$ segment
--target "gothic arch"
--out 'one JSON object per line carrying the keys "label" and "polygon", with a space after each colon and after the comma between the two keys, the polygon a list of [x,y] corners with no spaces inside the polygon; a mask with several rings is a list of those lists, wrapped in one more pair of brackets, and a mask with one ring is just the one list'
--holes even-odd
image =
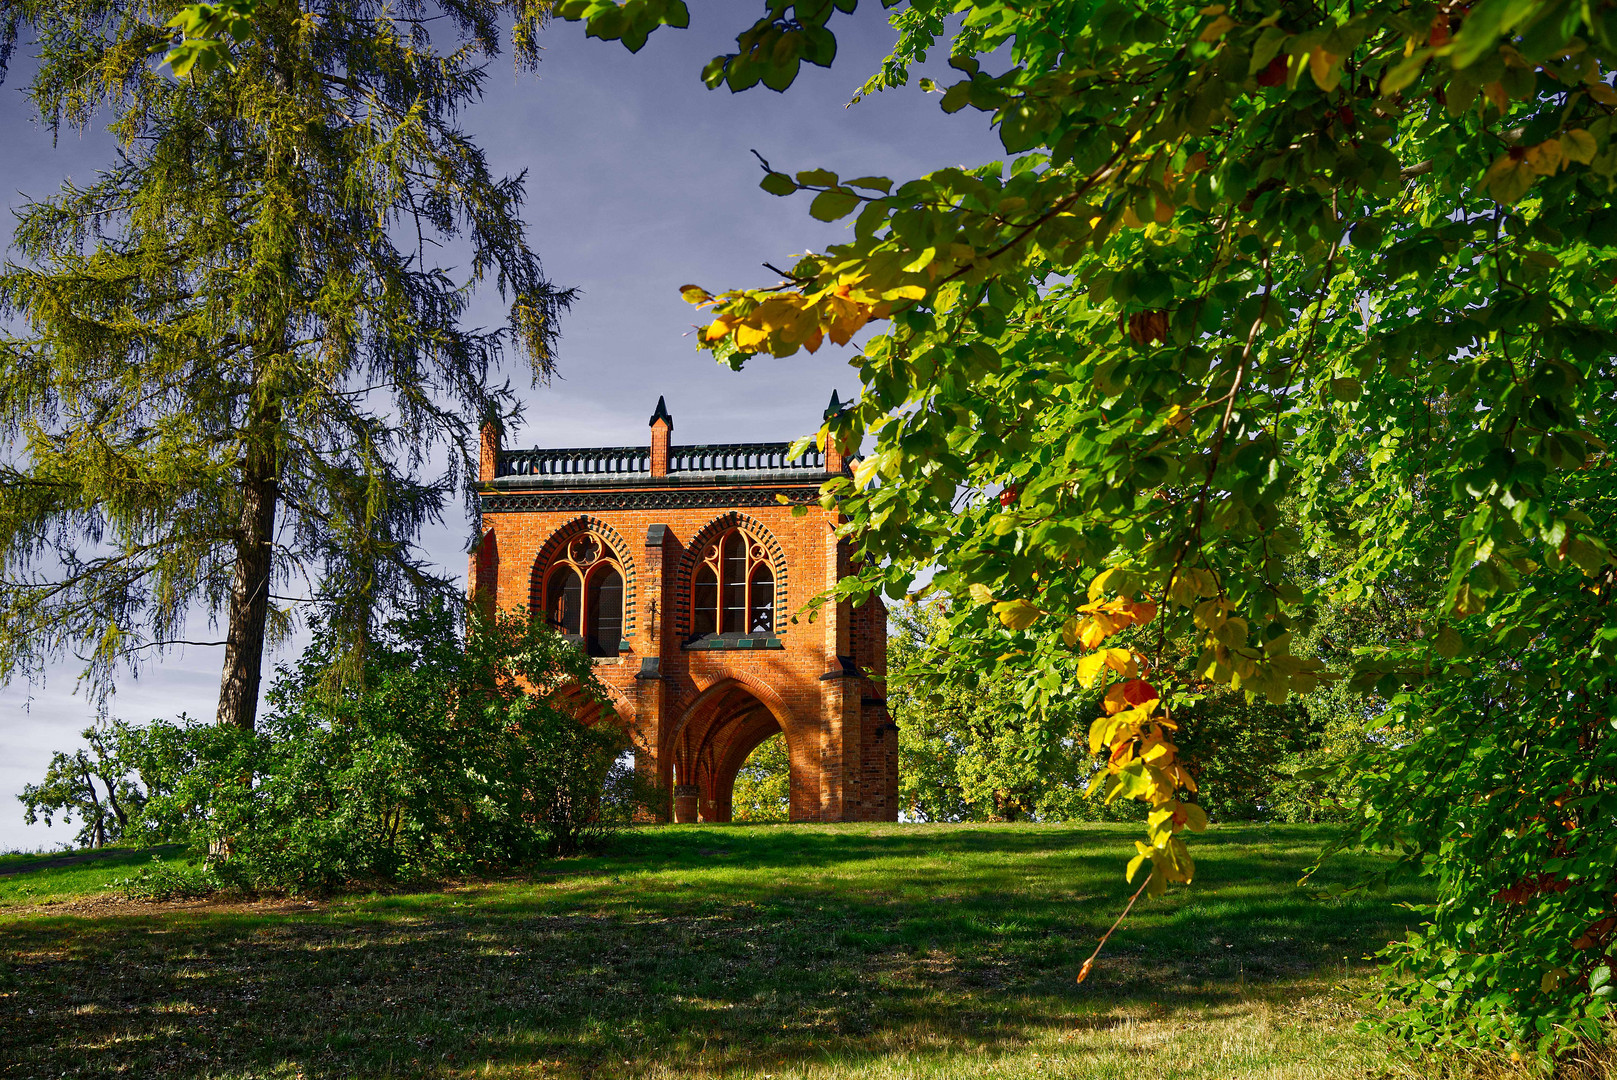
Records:
{"label": "gothic arch", "polygon": [[637,616],[636,590],[637,568],[630,555],[630,548],[618,531],[600,518],[589,515],[582,515],[564,523],[555,530],[542,546],[535,559],[530,572],[529,612],[542,612],[544,580],[546,571],[565,549],[566,544],[583,533],[592,532],[605,541],[622,570],[624,582],[623,611],[623,638],[633,638]]}
{"label": "gothic arch", "polygon": [[654,748],[644,743],[637,731],[633,704],[621,689],[605,683],[606,699],[604,703],[591,697],[576,684],[570,683],[556,691],[553,699],[555,703],[574,714],[581,722],[592,725],[603,721],[625,729],[636,751],[648,751]]}
{"label": "gothic arch", "polygon": [[712,520],[693,536],[686,545],[677,568],[674,585],[675,615],[674,630],[682,639],[691,633],[691,594],[693,573],[707,549],[716,543],[721,535],[733,528],[742,529],[756,537],[763,545],[774,570],[774,636],[781,636],[786,629],[784,617],[789,610],[789,568],[784,551],[772,531],[754,517],[733,510]]}
{"label": "gothic arch", "polygon": [[770,712],[790,738],[798,731],[798,723],[791,710],[779,693],[762,680],[748,672],[736,671],[727,674],[706,687],[686,702],[680,702],[677,722],[672,727],[667,741],[672,746],[679,738],[688,724],[709,701],[736,687],[744,689]]}
{"label": "gothic arch", "polygon": [[738,673],[721,678],[685,701],[668,736],[663,742],[668,780],[676,786],[696,791],[700,816],[705,821],[730,821],[734,781],[744,760],[767,738],[778,732],[785,738],[792,767],[795,820],[812,819],[817,809],[814,774],[820,752],[813,728],[801,725],[781,696],[764,682],[748,674]]}

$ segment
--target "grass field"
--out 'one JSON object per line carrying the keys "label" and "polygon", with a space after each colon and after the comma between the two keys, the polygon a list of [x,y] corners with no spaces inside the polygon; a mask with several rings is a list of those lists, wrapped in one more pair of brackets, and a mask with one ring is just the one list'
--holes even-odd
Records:
{"label": "grass field", "polygon": [[[1197,883],[1138,909],[1082,986],[1073,977],[1126,896],[1121,874],[1134,826],[806,826],[669,827],[636,832],[604,856],[546,863],[532,877],[384,896],[149,905],[98,898],[101,884],[146,858],[136,853],[69,867],[0,859],[0,1076],[263,1077],[915,1077],[1338,1078],[1405,1074],[1374,1040],[1352,1032],[1370,967],[1362,958],[1407,925],[1409,893],[1331,898],[1296,883],[1326,834],[1308,826],[1218,827],[1197,841]],[[1324,871],[1318,884],[1345,880],[1356,867],[1348,861]]]}

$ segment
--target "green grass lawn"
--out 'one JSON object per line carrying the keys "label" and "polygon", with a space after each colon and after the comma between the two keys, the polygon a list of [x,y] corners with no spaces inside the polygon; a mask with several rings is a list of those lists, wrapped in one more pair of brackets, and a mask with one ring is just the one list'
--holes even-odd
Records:
{"label": "green grass lawn", "polygon": [[[1217,827],[1196,842],[1197,883],[1139,907],[1082,986],[1074,982],[1080,964],[1127,897],[1122,871],[1135,826],[803,826],[665,826],[628,835],[606,856],[546,863],[532,877],[387,896],[152,905],[71,900],[148,858],[137,853],[0,877],[0,1076],[323,1077],[920,1077],[1337,1078],[1401,1070],[1371,1038],[1352,1033],[1371,952],[1408,924],[1410,893],[1330,898],[1296,883],[1326,834],[1309,826]],[[1346,861],[1323,872],[1319,884],[1347,879],[1356,867]]]}
{"label": "green grass lawn", "polygon": [[184,857],[183,848],[177,845],[137,851],[114,847],[90,852],[57,852],[45,854],[0,856],[0,914],[15,906],[50,904],[92,896],[105,896],[107,887],[119,879],[133,875],[143,866],[150,865],[154,856],[170,862],[189,865],[193,861]]}

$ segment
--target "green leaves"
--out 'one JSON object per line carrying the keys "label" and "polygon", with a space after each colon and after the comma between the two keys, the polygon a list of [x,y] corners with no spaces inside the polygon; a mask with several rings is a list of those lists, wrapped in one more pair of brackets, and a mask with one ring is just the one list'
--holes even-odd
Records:
{"label": "green leaves", "polygon": [[785,196],[793,194],[800,188],[787,174],[775,172],[767,172],[760,186],[764,191],[779,196]]}
{"label": "green leaves", "polygon": [[[1011,162],[990,162],[870,188],[818,170],[795,175],[819,221],[858,215],[848,240],[798,262],[788,287],[721,293],[703,341],[731,363],[862,337],[860,402],[839,420],[838,437],[870,447],[856,482],[830,480],[821,498],[841,511],[861,569],[839,589],[903,591],[925,569],[940,594],[958,597],[947,654],[955,674],[1012,679],[1031,714],[1057,718],[1086,684],[1160,694],[1155,712],[1110,697],[1099,727],[1097,792],[1149,801],[1150,893],[1188,878],[1187,806],[1199,803],[1193,747],[1218,720],[1196,710],[1213,693],[1283,716],[1299,697],[1335,694],[1360,757],[1331,773],[1332,790],[1356,810],[1355,842],[1405,853],[1444,881],[1444,913],[1409,955],[1410,1025],[1530,1038],[1593,1018],[1568,989],[1596,965],[1567,951],[1610,906],[1552,855],[1558,844],[1592,855],[1617,841],[1589,807],[1605,798],[1573,746],[1611,763],[1609,674],[1617,637],[1601,637],[1617,542],[1614,469],[1617,326],[1617,161],[1609,77],[1617,58],[1607,10],[1552,0],[1483,0],[1472,7],[1416,11],[1394,0],[1310,13],[1103,5],[1065,24],[1049,9],[987,1],[926,16],[909,7],[895,19],[900,44],[865,90],[905,84],[913,65],[943,49],[963,76],[941,95],[944,112],[989,112]],[[737,89],[781,69],[754,46],[794,31],[779,3],[707,77]],[[1158,632],[1101,622],[1112,604],[1150,605]],[[1491,941],[1467,974],[1444,957],[1472,950],[1468,934]],[[1519,963],[1503,945],[1516,933],[1529,942]]]}
{"label": "green leaves", "polygon": [[819,193],[810,206],[811,215],[821,221],[833,221],[843,217],[859,206],[861,199],[856,193],[843,189],[833,189]]}
{"label": "green leaves", "polygon": [[556,7],[556,15],[565,21],[585,23],[587,36],[605,40],[620,40],[630,52],[637,52],[645,45],[651,33],[663,25],[682,29],[689,25],[689,13],[684,0],[565,0]]}
{"label": "green leaves", "polygon": [[253,35],[253,15],[260,0],[220,0],[215,3],[199,3],[187,5],[164,25],[180,32],[181,38],[162,59],[176,78],[185,79],[195,69],[207,72],[223,67],[235,71],[228,45],[223,39],[227,36],[238,43],[248,41]]}

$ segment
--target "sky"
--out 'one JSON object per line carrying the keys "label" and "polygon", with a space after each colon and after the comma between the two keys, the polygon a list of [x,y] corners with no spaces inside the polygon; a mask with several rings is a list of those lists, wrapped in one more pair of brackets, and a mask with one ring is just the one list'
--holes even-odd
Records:
{"label": "sky", "polygon": [[[525,404],[524,422],[506,434],[507,446],[631,445],[649,438],[647,424],[660,394],[674,417],[674,444],[791,439],[813,431],[833,388],[847,400],[858,388],[848,348],[752,362],[738,374],[696,351],[692,326],[700,316],[677,293],[688,282],[710,289],[772,284],[776,278],[760,264],[788,265],[792,255],[838,242],[846,226],[810,219],[807,195],[781,199],[761,191],[755,150],[783,172],[821,166],[847,176],[884,175],[902,181],[950,165],[969,165],[1004,156],[984,113],[942,114],[936,97],[912,88],[878,94],[846,107],[856,88],[877,68],[896,37],[874,3],[834,22],[840,53],[830,70],[806,66],[785,95],[760,86],[739,95],[704,88],[698,74],[710,57],[734,49],[734,38],[763,8],[754,0],[696,3],[690,30],[662,29],[634,56],[617,43],[586,39],[580,25],[556,23],[547,30],[538,74],[515,74],[507,55],[492,62],[484,99],[464,115],[463,126],[484,147],[497,174],[527,173],[529,235],[554,283],[581,291],[562,323],[556,379],[530,390],[521,371],[509,372]],[[42,776],[53,750],[74,748],[95,710],[74,688],[78,665],[68,656],[37,684],[0,687],[0,852],[56,847],[71,840],[75,828],[26,826],[17,793]],[[24,46],[0,92],[0,186],[11,208],[51,194],[67,178],[88,182],[113,154],[113,142],[98,126],[52,135],[38,123],[22,90],[32,73]],[[195,648],[172,653],[119,683],[109,711],[126,720],[214,713],[222,649]],[[421,540],[428,558],[463,575],[469,522],[458,502]],[[491,290],[468,313],[473,324],[497,324],[502,306]],[[952,82],[936,59],[916,72]],[[12,217],[0,214],[0,245],[9,246]]]}

